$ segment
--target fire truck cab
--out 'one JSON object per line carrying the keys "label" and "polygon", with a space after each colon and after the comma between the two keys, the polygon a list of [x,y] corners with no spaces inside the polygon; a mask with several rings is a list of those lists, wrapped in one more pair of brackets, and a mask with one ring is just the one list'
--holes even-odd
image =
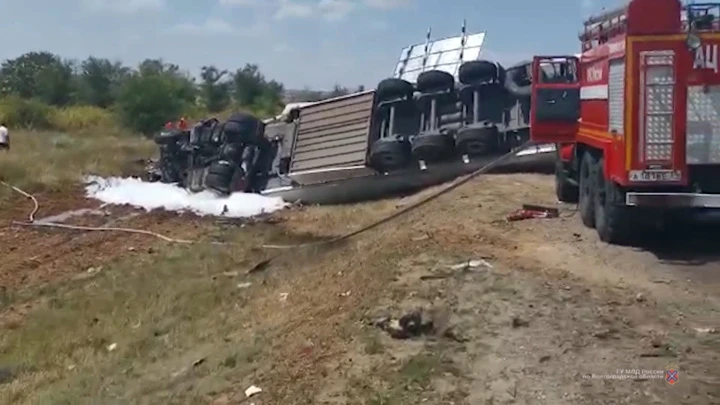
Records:
{"label": "fire truck cab", "polygon": [[582,55],[561,57],[539,56],[534,58],[531,115],[531,139],[537,143],[555,143],[558,151],[556,165],[556,189],[558,200],[577,203],[583,224],[596,229],[601,240],[610,243],[629,243],[645,221],[656,221],[689,214],[703,214],[720,208],[720,63],[718,52],[720,41],[720,3],[706,3],[683,6],[679,0],[630,0],[627,5],[587,19],[580,35]]}

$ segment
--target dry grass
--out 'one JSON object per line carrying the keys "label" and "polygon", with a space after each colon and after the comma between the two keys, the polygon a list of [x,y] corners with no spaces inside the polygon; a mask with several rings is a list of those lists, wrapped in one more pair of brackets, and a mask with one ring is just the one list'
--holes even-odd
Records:
{"label": "dry grass", "polygon": [[52,127],[67,132],[72,132],[105,128],[117,128],[118,124],[116,116],[109,110],[91,106],[76,106],[74,107],[62,108],[53,110],[50,118]]}
{"label": "dry grass", "polygon": [[[240,247],[231,249],[219,246],[161,247],[152,255],[135,256],[107,266],[98,273],[81,277],[73,281],[36,291],[42,303],[33,308],[22,321],[0,336],[0,366],[10,367],[16,375],[12,383],[0,386],[0,403],[35,404],[98,404],[209,403],[222,392],[240,392],[253,383],[263,386],[273,398],[282,398],[289,389],[310,401],[317,387],[297,388],[290,380],[307,383],[322,380],[321,369],[312,365],[339,350],[334,342],[350,342],[356,333],[354,324],[365,308],[364,304],[382,291],[381,287],[393,277],[398,253],[392,246],[376,244],[353,246],[325,253],[311,251],[277,259],[266,273],[252,276],[244,274],[253,264],[267,256],[254,248],[262,241],[281,243],[298,238],[286,229],[255,226],[250,228],[229,230],[218,237],[238,243]],[[310,359],[296,360],[309,341],[317,344]],[[339,292],[352,290],[351,297],[341,297]],[[253,283],[249,288],[238,288],[244,281]]]}
{"label": "dry grass", "polygon": [[[238,305],[247,299],[232,278],[221,274],[224,270],[246,268],[247,249],[232,250],[203,246],[199,247],[164,247],[155,255],[137,257],[108,266],[97,274],[56,286],[52,290],[35,291],[45,298],[16,329],[2,334],[0,364],[10,366],[18,375],[14,382],[0,389],[0,403],[67,404],[96,404],[112,397],[135,403],[137,398],[153,398],[164,404],[165,393],[176,384],[184,388],[190,373],[195,390],[182,396],[192,403],[224,386],[227,373],[241,374],[251,371],[252,358],[264,343],[256,336],[244,336],[240,339],[225,340],[248,316]],[[206,358],[208,362],[194,366],[194,362]],[[113,344],[117,345],[115,350],[107,349]]]}
{"label": "dry grass", "polygon": [[85,130],[71,133],[57,132],[15,131],[11,130],[11,150],[4,153],[0,152],[0,178],[29,192],[52,191],[59,191],[78,183],[84,175],[93,174],[105,176],[135,174],[143,165],[137,160],[147,158],[153,154],[154,148],[152,141],[117,130]]}

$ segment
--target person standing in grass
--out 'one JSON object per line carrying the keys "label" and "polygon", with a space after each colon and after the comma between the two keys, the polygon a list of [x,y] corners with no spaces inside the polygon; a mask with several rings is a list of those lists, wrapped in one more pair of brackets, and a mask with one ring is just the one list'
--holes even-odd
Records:
{"label": "person standing in grass", "polygon": [[0,151],[9,151],[10,149],[10,144],[9,133],[7,128],[4,123],[0,123]]}

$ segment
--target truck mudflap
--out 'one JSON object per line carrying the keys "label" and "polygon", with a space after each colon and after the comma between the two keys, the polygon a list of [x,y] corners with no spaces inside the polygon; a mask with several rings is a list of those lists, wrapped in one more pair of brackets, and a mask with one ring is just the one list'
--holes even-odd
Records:
{"label": "truck mudflap", "polygon": [[626,195],[626,205],[638,207],[657,208],[720,208],[720,194],[686,193],[648,192],[628,192]]}

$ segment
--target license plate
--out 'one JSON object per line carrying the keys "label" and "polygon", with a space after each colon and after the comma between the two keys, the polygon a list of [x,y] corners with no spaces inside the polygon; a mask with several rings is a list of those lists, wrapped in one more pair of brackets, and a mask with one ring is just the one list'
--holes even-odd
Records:
{"label": "license plate", "polygon": [[676,182],[681,180],[681,172],[674,170],[634,170],[629,172],[629,177],[630,181],[635,182]]}

